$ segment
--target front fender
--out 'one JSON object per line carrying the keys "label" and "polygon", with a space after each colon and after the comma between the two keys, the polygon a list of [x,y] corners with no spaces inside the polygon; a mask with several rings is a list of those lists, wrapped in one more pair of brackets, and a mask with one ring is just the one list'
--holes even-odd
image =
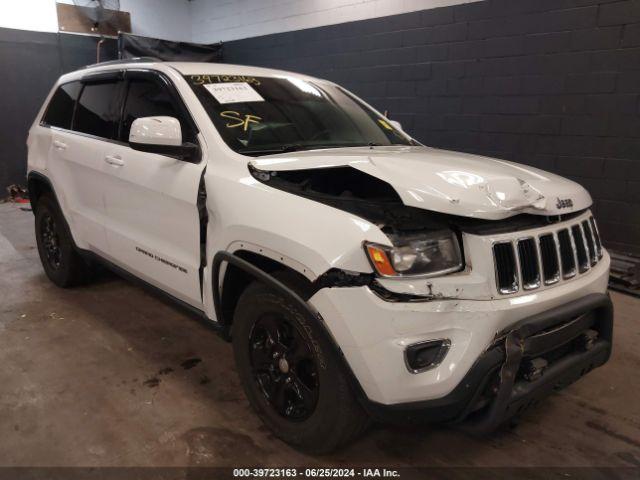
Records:
{"label": "front fender", "polygon": [[[235,181],[219,176],[209,179],[207,200],[210,211],[210,230],[208,252],[250,250],[289,266],[312,281],[331,268],[368,273],[372,271],[362,246],[364,241],[388,244],[389,240],[377,226],[358,216],[312,200],[266,186],[251,177],[248,171],[246,177]],[[211,265],[211,257],[207,263]]]}

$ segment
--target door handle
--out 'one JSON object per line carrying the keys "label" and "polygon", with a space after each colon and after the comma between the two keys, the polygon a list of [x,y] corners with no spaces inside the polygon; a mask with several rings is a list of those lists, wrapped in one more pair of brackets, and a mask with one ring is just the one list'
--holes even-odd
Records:
{"label": "door handle", "polygon": [[120,156],[116,155],[107,155],[104,159],[105,162],[111,165],[116,166],[123,166],[124,162]]}
{"label": "door handle", "polygon": [[58,150],[64,150],[67,148],[67,144],[66,144],[63,142],[58,140],[54,140],[53,143],[54,148],[55,148]]}

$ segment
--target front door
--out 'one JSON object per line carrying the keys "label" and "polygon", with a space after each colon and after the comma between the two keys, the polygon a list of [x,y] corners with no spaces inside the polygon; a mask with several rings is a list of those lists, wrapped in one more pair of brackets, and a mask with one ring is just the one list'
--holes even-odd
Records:
{"label": "front door", "polygon": [[155,72],[127,72],[125,83],[126,92],[119,134],[120,143],[109,144],[104,153],[109,172],[105,198],[108,220],[105,225],[109,252],[112,261],[144,280],[166,291],[175,297],[197,307],[202,307],[199,272],[200,262],[200,226],[197,202],[200,180],[206,164],[203,158],[197,164],[161,155],[136,151],[129,147],[127,142],[131,125],[135,119],[150,116],[171,116],[180,120],[184,141],[198,143],[197,130],[182,101],[168,79]]}

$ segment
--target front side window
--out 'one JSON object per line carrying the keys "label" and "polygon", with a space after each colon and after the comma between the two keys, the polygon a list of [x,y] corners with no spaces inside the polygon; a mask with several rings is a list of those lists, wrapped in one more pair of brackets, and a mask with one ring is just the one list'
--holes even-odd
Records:
{"label": "front side window", "polygon": [[74,119],[74,130],[85,133],[108,139],[115,139],[117,135],[120,114],[118,96],[120,81],[105,81],[97,83],[87,83],[82,90],[78,103]]}
{"label": "front side window", "polygon": [[81,82],[71,82],[62,85],[57,89],[50,101],[43,119],[43,123],[47,125],[67,129],[71,128],[72,119],[75,103],[82,86]]}
{"label": "front side window", "polygon": [[339,87],[308,81],[293,77],[280,78],[215,75],[189,75],[185,77],[224,140],[236,152],[249,155],[258,155],[278,152],[322,148],[379,145],[413,145],[413,141],[395,128],[386,120]]}
{"label": "front side window", "polygon": [[177,107],[169,91],[158,82],[151,79],[141,78],[133,78],[129,81],[127,96],[125,102],[122,120],[122,127],[121,140],[127,142],[132,124],[138,118],[154,116],[168,116],[176,118],[180,121],[183,138],[183,141],[195,143],[195,135],[191,127]]}

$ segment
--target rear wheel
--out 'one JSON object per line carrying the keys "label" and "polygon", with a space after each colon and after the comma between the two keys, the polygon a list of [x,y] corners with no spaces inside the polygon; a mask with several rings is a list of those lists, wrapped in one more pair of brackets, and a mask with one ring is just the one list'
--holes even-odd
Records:
{"label": "rear wheel", "polygon": [[90,268],[75,249],[63,216],[55,200],[45,193],[39,198],[35,207],[35,226],[36,240],[40,258],[46,274],[51,281],[61,287],[70,287],[85,282],[90,276]]}
{"label": "rear wheel", "polygon": [[323,453],[331,451],[353,439],[362,432],[368,423],[368,417],[356,400],[340,359],[315,318],[311,318],[286,297],[261,283],[255,281],[241,295],[234,317],[232,332],[234,351],[238,372],[249,401],[263,421],[278,437],[290,444],[303,450],[315,453]]}

